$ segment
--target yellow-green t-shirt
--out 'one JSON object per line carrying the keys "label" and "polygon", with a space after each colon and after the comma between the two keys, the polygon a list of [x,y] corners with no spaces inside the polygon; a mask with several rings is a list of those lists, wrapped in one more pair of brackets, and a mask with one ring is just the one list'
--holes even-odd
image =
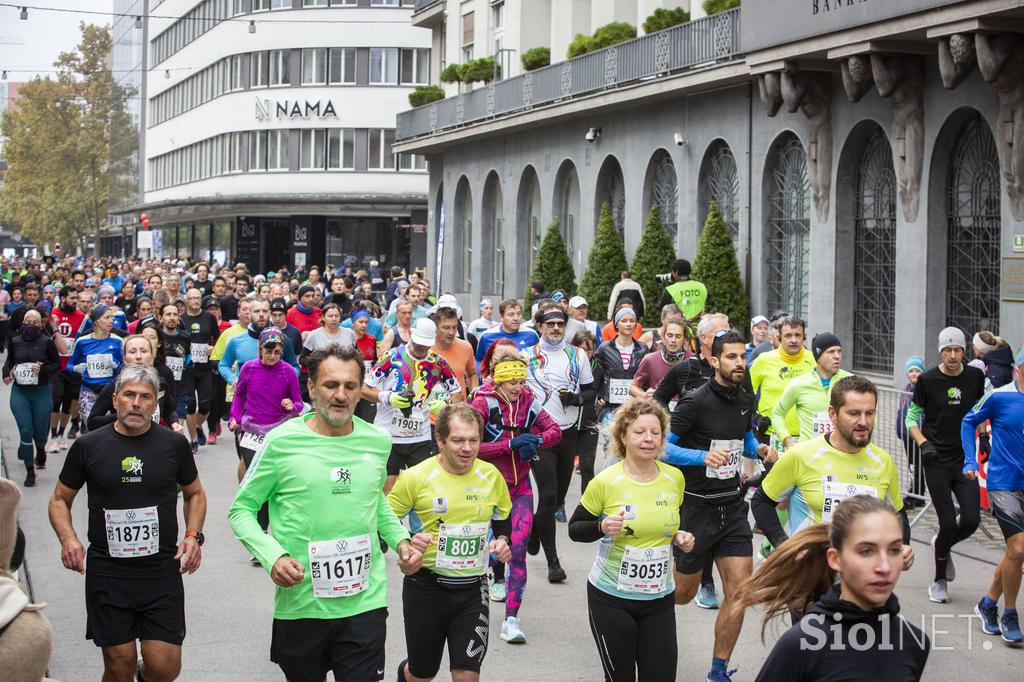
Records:
{"label": "yellow-green t-shirt", "polygon": [[436,456],[401,472],[387,499],[398,518],[414,512],[423,524],[422,532],[430,533],[434,539],[425,552],[423,566],[439,575],[453,577],[483,576],[487,568],[487,538],[491,519],[507,519],[511,509],[511,501],[506,483],[497,468],[490,463],[477,459],[469,472],[463,475],[454,475],[445,470]]}
{"label": "yellow-green t-shirt", "polygon": [[625,511],[623,531],[614,537],[606,536],[600,540],[598,554],[588,576],[589,582],[602,591],[621,598],[644,600],[656,599],[673,591],[671,543],[679,527],[679,508],[684,498],[685,480],[678,468],[657,461],[660,475],[650,482],[638,482],[626,475],[621,461],[602,471],[590,482],[580,504],[592,514],[601,518]]}
{"label": "yellow-green t-shirt", "polygon": [[[792,357],[782,352],[781,347],[759,355],[749,370],[751,384],[754,392],[758,397],[758,411],[762,416],[771,417],[774,406],[790,381],[811,371],[816,367],[813,355],[809,350],[802,348],[800,353]],[[787,415],[785,422],[790,434],[800,433],[799,418],[795,410],[791,409]]]}
{"label": "yellow-green t-shirt", "polygon": [[844,499],[853,495],[868,494],[887,501],[898,511],[903,508],[898,471],[890,454],[873,443],[854,454],[845,453],[832,447],[823,436],[796,444],[785,452],[773,466],[762,482],[761,488],[768,497],[776,501],[789,497],[789,517],[787,533],[791,535],[811,525],[829,521],[837,505]]}

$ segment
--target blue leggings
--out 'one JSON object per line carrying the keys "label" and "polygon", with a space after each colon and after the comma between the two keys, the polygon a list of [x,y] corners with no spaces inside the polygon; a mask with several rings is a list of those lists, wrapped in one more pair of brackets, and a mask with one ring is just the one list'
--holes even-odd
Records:
{"label": "blue leggings", "polygon": [[47,441],[50,412],[52,405],[51,391],[49,385],[25,386],[14,384],[11,391],[10,406],[18,427],[19,435],[18,457],[25,463],[27,470],[34,471],[34,456],[33,443],[39,452],[43,452]]}

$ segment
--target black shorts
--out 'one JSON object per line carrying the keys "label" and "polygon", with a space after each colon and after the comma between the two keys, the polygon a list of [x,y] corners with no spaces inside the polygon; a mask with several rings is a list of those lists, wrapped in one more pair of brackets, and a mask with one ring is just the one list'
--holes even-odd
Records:
{"label": "black shorts", "polygon": [[140,640],[157,640],[180,646],[186,633],[183,582],[179,573],[149,577],[114,577],[94,574],[87,569],[85,581],[87,621],[86,638],[92,639],[97,646],[104,647],[123,644]]}
{"label": "black shorts", "polygon": [[745,499],[741,499],[718,506],[709,506],[692,504],[685,504],[680,508],[681,520],[680,529],[694,534],[695,540],[693,551],[684,554],[674,546],[675,570],[686,575],[702,572],[708,553],[713,557],[722,556],[739,556],[751,557],[753,553],[753,535],[748,519],[749,506]]}
{"label": "black shorts", "polygon": [[392,450],[386,465],[386,472],[388,476],[397,476],[402,469],[409,468],[426,460],[435,454],[434,443],[433,439],[414,443],[396,443],[392,445]]}
{"label": "black shorts", "polygon": [[422,569],[419,573],[405,577],[403,584],[403,609],[408,656],[409,673],[418,678],[434,678],[439,670],[446,640],[448,646],[450,669],[479,672],[487,650],[489,626],[489,601],[486,581],[480,580],[456,587],[438,584],[436,577]]}
{"label": "black shorts", "polygon": [[384,679],[387,608],[381,608],[346,618],[332,619],[305,619],[287,620],[277,619],[273,621],[270,661],[277,663],[289,682],[323,682],[328,671],[332,671],[335,679],[350,682],[370,682]]}
{"label": "black shorts", "polygon": [[58,371],[50,380],[52,403],[52,412],[56,414],[60,412],[67,414],[71,413],[72,403],[78,399],[81,388],[81,377],[77,374],[70,374],[65,371]]}
{"label": "black shorts", "polygon": [[184,391],[186,398],[186,414],[195,414],[198,410],[199,414],[209,414],[212,406],[213,396],[213,375],[208,366],[202,365],[197,367],[193,367],[186,371]]}
{"label": "black shorts", "polygon": [[1008,539],[1018,533],[1024,532],[1024,490],[988,490],[988,497],[990,504],[1005,538]]}

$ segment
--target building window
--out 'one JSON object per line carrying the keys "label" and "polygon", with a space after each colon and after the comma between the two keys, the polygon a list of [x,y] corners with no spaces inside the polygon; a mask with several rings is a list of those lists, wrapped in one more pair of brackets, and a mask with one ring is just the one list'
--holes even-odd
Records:
{"label": "building window", "polygon": [[401,84],[428,84],[430,76],[429,71],[430,52],[429,49],[401,49]]}
{"label": "building window", "polygon": [[326,161],[326,131],[321,129],[303,129],[300,136],[300,169],[305,170],[324,170]]}
{"label": "building window", "polygon": [[229,90],[234,91],[244,89],[245,85],[244,70],[244,55],[239,54],[230,57],[230,85]]}
{"label": "building window", "polygon": [[265,52],[257,52],[251,54],[250,87],[264,87],[268,85],[269,80],[269,53]]}
{"label": "building window", "polygon": [[268,132],[268,170],[289,170],[288,153],[288,139],[290,130],[274,130]]}
{"label": "building window", "polygon": [[350,129],[334,129],[327,132],[327,146],[328,150],[327,159],[327,169],[332,170],[354,170],[354,131]]}
{"label": "building window", "polygon": [[400,5],[399,0],[371,0],[370,5],[376,7],[397,7]]}
{"label": "building window", "polygon": [[422,171],[427,169],[426,160],[425,156],[416,154],[403,153],[398,155],[399,170],[415,170]]}
{"label": "building window", "polygon": [[474,28],[475,12],[469,12],[462,16],[462,39],[461,44],[464,46],[471,46],[474,42]]}
{"label": "building window", "polygon": [[270,0],[252,0],[252,12],[262,11],[266,11],[270,9]]}
{"label": "building window", "polygon": [[806,320],[808,314],[810,242],[810,191],[805,152],[798,137],[787,133],[776,145],[772,160],[768,167],[767,226],[767,309],[772,310],[785,310]]}
{"label": "building window", "polygon": [[249,0],[232,0],[232,16],[243,14],[249,11],[249,7],[250,3]]}
{"label": "building window", "polygon": [[329,84],[354,84],[356,81],[356,52],[355,48],[330,48],[329,71]]}
{"label": "building window", "polygon": [[495,32],[502,31],[505,27],[505,6],[504,2],[496,2],[491,6],[492,26]]}
{"label": "building window", "polygon": [[729,230],[739,257],[739,195],[740,185],[735,158],[728,145],[723,140],[716,140],[708,150],[700,174],[700,202],[701,210],[699,226],[703,226],[712,202],[716,203]]}
{"label": "building window", "polygon": [[268,131],[252,131],[250,135],[249,160],[249,171],[265,171],[268,167],[267,149]]}
{"label": "building window", "polygon": [[368,137],[368,158],[367,167],[371,170],[378,170],[391,169],[395,167],[391,149],[394,142],[394,129],[370,129]]}
{"label": "building window", "polygon": [[675,244],[678,231],[677,215],[678,211],[678,182],[674,164],[670,156],[664,152],[658,152],[649,171],[649,180],[647,201],[649,207],[658,206],[659,215],[663,228]]}
{"label": "building window", "polygon": [[302,85],[312,84],[317,85],[325,84],[327,80],[327,48],[302,49]]}
{"label": "building window", "polygon": [[269,75],[270,86],[287,85],[290,83],[289,68],[289,58],[290,52],[287,50],[270,50],[269,55],[270,68]]}
{"label": "building window", "polygon": [[303,0],[303,7],[327,7],[329,3],[328,0]]}
{"label": "building window", "polygon": [[398,84],[398,48],[370,48],[370,73],[369,82],[373,84]]}
{"label": "building window", "polygon": [[358,2],[357,0],[330,0],[330,4],[332,7],[343,6],[357,6]]}
{"label": "building window", "polygon": [[233,132],[227,134],[227,144],[225,149],[226,157],[225,168],[228,173],[242,172],[242,132]]}
{"label": "building window", "polygon": [[277,10],[292,9],[292,0],[271,0],[271,10]]}

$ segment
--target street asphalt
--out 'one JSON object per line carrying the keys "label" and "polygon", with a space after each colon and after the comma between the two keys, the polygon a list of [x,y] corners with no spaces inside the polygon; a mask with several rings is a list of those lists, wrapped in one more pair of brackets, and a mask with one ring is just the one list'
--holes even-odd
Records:
{"label": "street asphalt", "polygon": [[[185,578],[188,635],[184,643],[182,681],[281,680],[283,675],[269,659],[273,585],[264,569],[250,565],[248,552],[232,536],[226,514],[236,489],[236,457],[229,439],[201,449],[197,460],[209,501],[202,566],[196,574]],[[490,646],[482,671],[482,678],[515,681],[599,681],[603,677],[587,621],[585,579],[597,547],[569,542],[564,524],[558,524],[558,540],[562,564],[570,579],[561,585],[548,585],[543,557],[529,557],[530,577],[520,615],[528,644],[508,645],[497,637],[504,614],[501,604],[492,604]],[[964,543],[960,548],[976,557],[956,556],[958,579],[951,586],[951,603],[941,605],[928,602],[926,590],[931,578],[930,530],[923,521],[914,537],[918,561],[898,586],[903,615],[931,634],[932,650],[924,678],[929,680],[1002,679],[1020,676],[1024,651],[1008,648],[999,638],[982,635],[972,609],[990,580],[999,543]],[[44,611],[53,626],[54,640],[49,675],[63,681],[98,680],[102,672],[101,652],[85,637],[84,578],[61,565],[59,544],[48,522],[46,505],[66,453],[52,454],[47,468],[39,473],[37,487],[25,489],[18,517],[27,537],[27,569],[35,600],[48,604]],[[677,607],[678,680],[703,681],[709,667],[716,611],[706,611],[691,605]],[[760,641],[760,612],[749,614],[729,667],[739,668],[734,680],[753,680],[780,628],[768,628],[767,643]],[[395,679],[395,668],[406,655],[401,602],[401,579],[393,552],[388,552],[389,608],[386,681]],[[0,419],[4,456],[10,476],[20,485],[24,479],[24,468],[15,455],[19,437],[10,411],[1,410]],[[86,525],[86,500],[83,490],[74,507],[74,525],[84,540]],[[570,515],[579,500],[579,478],[574,477],[567,504]],[[449,680],[446,657],[438,680]],[[0,400],[7,405],[9,387],[0,388]]]}

